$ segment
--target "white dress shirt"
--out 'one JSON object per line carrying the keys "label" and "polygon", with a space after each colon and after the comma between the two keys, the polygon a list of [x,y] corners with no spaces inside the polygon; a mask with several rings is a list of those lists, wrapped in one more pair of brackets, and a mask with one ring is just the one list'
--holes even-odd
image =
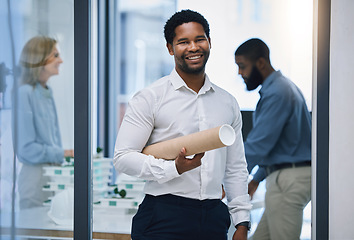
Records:
{"label": "white dress shirt", "polygon": [[[222,194],[221,184],[224,185],[230,212],[235,225],[240,222],[250,220],[249,213],[251,206],[248,193],[247,184],[248,174],[241,131],[242,121],[240,110],[236,99],[229,93],[210,82],[208,76],[205,77],[205,83],[198,93],[189,88],[174,69],[171,74],[158,80],[148,87],[140,91],[130,100],[117,137],[114,156],[114,164],[118,173],[124,173],[146,180],[144,192],[151,195],[171,194],[194,199],[220,199]],[[219,126],[223,124],[229,124],[235,129],[236,139],[233,145],[206,152],[203,158],[201,166],[179,175],[174,161],[159,159],[141,153],[142,149],[148,145]]]}

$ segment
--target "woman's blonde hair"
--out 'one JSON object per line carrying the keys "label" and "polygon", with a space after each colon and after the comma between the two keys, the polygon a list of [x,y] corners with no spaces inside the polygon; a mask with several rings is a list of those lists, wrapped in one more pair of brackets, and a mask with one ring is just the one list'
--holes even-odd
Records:
{"label": "woman's blonde hair", "polygon": [[43,36],[37,36],[30,39],[25,45],[21,53],[20,59],[21,73],[22,84],[29,84],[35,86],[38,81],[42,68],[46,65],[48,58],[53,50],[58,40],[49,37]]}

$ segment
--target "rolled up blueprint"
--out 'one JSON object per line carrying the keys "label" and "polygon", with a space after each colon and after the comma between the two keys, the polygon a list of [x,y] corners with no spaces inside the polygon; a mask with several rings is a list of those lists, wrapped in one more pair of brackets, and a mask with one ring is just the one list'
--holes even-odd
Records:
{"label": "rolled up blueprint", "polygon": [[224,124],[224,125],[183,136],[168,140],[150,145],[144,148],[142,152],[147,155],[151,155],[157,158],[160,158],[168,160],[175,160],[183,146],[186,150],[186,156],[188,156],[204,152],[223,147],[232,145],[235,140],[235,133],[233,128],[229,124]]}

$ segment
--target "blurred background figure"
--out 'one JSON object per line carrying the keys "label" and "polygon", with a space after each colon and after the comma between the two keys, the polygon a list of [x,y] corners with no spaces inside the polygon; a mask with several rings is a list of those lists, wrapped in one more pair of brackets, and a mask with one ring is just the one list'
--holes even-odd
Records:
{"label": "blurred background figure", "polygon": [[48,182],[47,176],[43,176],[43,166],[50,165],[59,165],[64,162],[64,157],[74,157],[74,149],[66,150],[62,149],[62,144],[56,108],[53,96],[52,90],[47,84],[48,80],[54,75],[59,75],[59,67],[63,61],[60,56],[55,39],[44,36],[38,36],[29,40],[25,45],[22,51],[20,59],[21,73],[21,82],[18,89],[17,95],[17,114],[16,118],[17,124],[17,142],[16,151],[18,159],[23,164],[18,179],[18,188],[20,200],[20,209],[42,206],[44,201],[48,199],[49,192],[42,191],[43,186]]}
{"label": "blurred background figure", "polygon": [[260,97],[253,115],[253,128],[249,133],[244,145],[246,158],[249,172],[258,164],[259,168],[248,186],[248,192],[252,198],[260,182],[266,178],[265,209],[262,217],[253,236],[253,240],[276,240],[280,239],[293,240],[300,240],[304,209],[311,199],[311,117],[302,93],[298,87],[289,79],[282,74],[280,70],[275,70],[271,64],[269,47],[260,39],[254,38],[248,40],[239,46],[235,53],[235,61],[239,69],[238,73],[242,76],[249,92],[261,86],[259,91]]}

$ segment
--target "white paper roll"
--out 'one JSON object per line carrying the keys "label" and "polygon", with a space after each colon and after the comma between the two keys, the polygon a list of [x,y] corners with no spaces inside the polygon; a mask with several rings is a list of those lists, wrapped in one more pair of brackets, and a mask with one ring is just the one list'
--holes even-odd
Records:
{"label": "white paper roll", "polygon": [[174,160],[178,155],[183,146],[186,150],[186,156],[194,155],[195,154],[208,151],[219,148],[232,145],[235,140],[235,133],[233,128],[229,124],[225,124],[220,126],[180,137],[157,143],[148,146],[143,149],[142,153],[148,155],[152,155],[157,158],[160,158],[168,160]]}

